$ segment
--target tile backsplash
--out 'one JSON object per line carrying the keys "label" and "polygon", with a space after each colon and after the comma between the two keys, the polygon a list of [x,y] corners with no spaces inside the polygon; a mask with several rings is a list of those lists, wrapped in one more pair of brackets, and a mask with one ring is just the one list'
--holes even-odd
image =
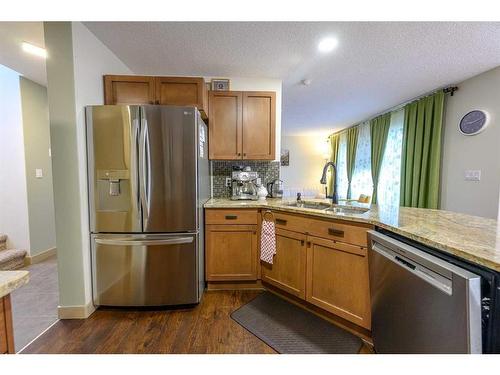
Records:
{"label": "tile backsplash", "polygon": [[278,161],[211,161],[211,166],[213,194],[214,198],[231,197],[231,188],[225,186],[225,181],[226,177],[231,177],[231,174],[233,166],[250,166],[253,171],[257,171],[259,176],[264,184],[265,184],[279,178],[280,162]]}

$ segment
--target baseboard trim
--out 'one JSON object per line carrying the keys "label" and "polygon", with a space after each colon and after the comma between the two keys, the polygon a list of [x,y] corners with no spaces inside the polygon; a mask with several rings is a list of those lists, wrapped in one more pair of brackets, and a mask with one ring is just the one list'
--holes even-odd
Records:
{"label": "baseboard trim", "polygon": [[29,255],[25,257],[24,262],[25,266],[27,266],[41,262],[57,254],[57,250],[55,246],[51,248],[43,251],[32,256],[29,256]]}
{"label": "baseboard trim", "polygon": [[92,302],[91,302],[86,305],[68,306],[58,306],[58,315],[59,319],[85,319],[89,317],[96,309]]}

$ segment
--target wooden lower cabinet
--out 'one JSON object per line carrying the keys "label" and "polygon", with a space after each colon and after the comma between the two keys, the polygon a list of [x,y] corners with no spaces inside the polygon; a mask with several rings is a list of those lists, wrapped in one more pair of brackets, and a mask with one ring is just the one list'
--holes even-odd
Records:
{"label": "wooden lower cabinet", "polygon": [[371,314],[369,290],[369,281],[367,252],[366,248],[311,236],[307,240],[306,300],[315,305],[369,330],[371,329]]}
{"label": "wooden lower cabinet", "polygon": [[0,354],[15,353],[14,344],[13,330],[12,315],[12,310],[11,306],[10,295],[8,295],[0,298]]}
{"label": "wooden lower cabinet", "polygon": [[274,257],[272,265],[261,261],[261,277],[262,281],[269,283],[287,292],[305,300],[306,284],[306,235],[286,230],[276,229],[276,254]]}
{"label": "wooden lower cabinet", "polygon": [[234,281],[257,280],[257,266],[258,262],[257,253],[257,225],[206,225],[205,238],[205,245],[206,257],[205,261],[206,281]]}
{"label": "wooden lower cabinet", "polygon": [[367,249],[367,231],[371,229],[370,225],[337,220],[328,220],[279,212],[273,212],[276,224],[276,251],[272,265],[260,261],[260,253],[259,234],[262,217],[256,209],[210,209],[205,211],[206,229],[206,244],[205,249],[206,279],[210,286],[222,285],[230,289],[232,285],[254,288],[260,285],[261,281],[270,288],[282,291],[294,298],[305,301],[303,305],[324,310],[368,331],[371,330],[371,312]]}

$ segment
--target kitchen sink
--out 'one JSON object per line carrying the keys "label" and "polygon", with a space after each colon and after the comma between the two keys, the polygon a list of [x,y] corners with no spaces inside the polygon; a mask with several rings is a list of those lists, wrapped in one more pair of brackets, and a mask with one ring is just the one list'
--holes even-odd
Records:
{"label": "kitchen sink", "polygon": [[322,202],[304,201],[297,201],[286,204],[289,206],[294,207],[313,209],[322,211],[327,212],[337,213],[354,214],[362,214],[370,210],[369,208],[361,207],[350,206],[338,205],[333,205],[326,203]]}
{"label": "kitchen sink", "polygon": [[357,207],[348,207],[334,206],[326,209],[325,211],[330,212],[336,213],[357,214],[362,214],[369,211],[369,208]]}
{"label": "kitchen sink", "polygon": [[331,205],[327,203],[317,202],[298,201],[287,204],[288,206],[304,208],[312,209],[325,210],[332,207],[331,206]]}

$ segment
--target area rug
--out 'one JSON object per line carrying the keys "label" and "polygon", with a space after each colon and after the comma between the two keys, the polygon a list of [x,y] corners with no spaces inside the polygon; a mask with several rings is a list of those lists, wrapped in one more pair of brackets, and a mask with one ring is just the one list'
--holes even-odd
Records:
{"label": "area rug", "polygon": [[295,305],[268,292],[264,292],[254,299],[231,314],[232,319],[277,351],[283,354],[355,354],[359,352],[362,342],[358,337]]}

